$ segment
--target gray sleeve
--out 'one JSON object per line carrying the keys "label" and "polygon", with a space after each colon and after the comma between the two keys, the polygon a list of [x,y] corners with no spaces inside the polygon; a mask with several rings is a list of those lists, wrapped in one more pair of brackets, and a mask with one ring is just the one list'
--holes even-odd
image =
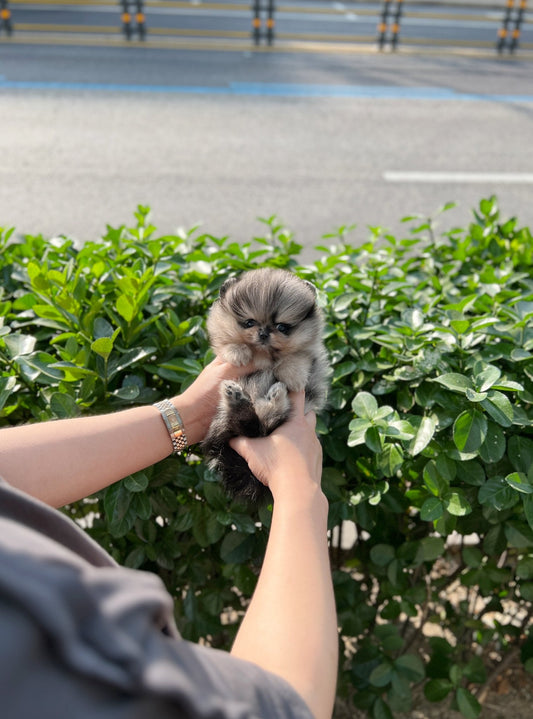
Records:
{"label": "gray sleeve", "polygon": [[140,719],[145,717],[192,719],[311,719],[311,713],[299,695],[282,679],[225,653],[192,644],[177,637],[172,619],[172,601],[155,575],[112,566],[93,566],[54,542],[17,523],[0,520],[0,692],[3,714],[8,717],[55,719],[59,716],[74,716],[78,719]]}

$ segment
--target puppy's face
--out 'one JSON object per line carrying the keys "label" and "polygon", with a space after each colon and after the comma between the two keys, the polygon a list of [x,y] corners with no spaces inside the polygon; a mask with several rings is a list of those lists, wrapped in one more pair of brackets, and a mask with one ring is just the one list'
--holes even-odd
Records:
{"label": "puppy's face", "polygon": [[321,321],[315,302],[315,291],[312,285],[299,279],[288,272],[280,270],[262,269],[249,272],[237,279],[230,280],[222,286],[219,304],[219,310],[216,314],[216,323],[211,323],[211,332],[220,333],[228,343],[247,345],[254,353],[267,354],[274,358],[282,355],[290,355],[314,344],[321,331]]}

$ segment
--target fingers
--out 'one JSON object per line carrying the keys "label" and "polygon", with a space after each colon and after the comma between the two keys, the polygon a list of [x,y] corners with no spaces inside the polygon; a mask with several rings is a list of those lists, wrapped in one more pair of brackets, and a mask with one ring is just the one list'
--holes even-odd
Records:
{"label": "fingers", "polygon": [[240,455],[246,460],[246,456],[248,447],[248,442],[246,437],[237,437],[230,439],[229,443],[232,449]]}
{"label": "fingers", "polygon": [[247,365],[239,366],[231,364],[220,358],[216,357],[208,366],[212,365],[212,366],[217,368],[219,375],[221,379],[236,380],[243,376],[253,373],[255,370],[253,363]]}
{"label": "fingers", "polygon": [[304,417],[305,399],[305,393],[303,390],[298,392],[289,392],[289,398],[290,398],[293,411],[292,416],[295,417]]}

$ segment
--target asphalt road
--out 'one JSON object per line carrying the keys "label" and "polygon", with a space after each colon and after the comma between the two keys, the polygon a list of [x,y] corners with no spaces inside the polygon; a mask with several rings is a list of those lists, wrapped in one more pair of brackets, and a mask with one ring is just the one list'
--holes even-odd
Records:
{"label": "asphalt road", "polygon": [[428,215],[448,201],[458,202],[441,227],[465,223],[480,198],[497,193],[505,216],[517,215],[523,223],[533,224],[533,79],[530,61],[423,55],[191,51],[0,44],[0,226],[15,226],[19,233],[67,234],[81,240],[98,238],[107,225],[128,223],[138,203],[152,206],[153,220],[162,233],[201,224],[204,231],[244,242],[263,230],[256,218],[277,214],[309,248],[319,243],[322,234],[355,222],[354,242],[367,238],[367,225],[381,225],[395,232],[408,232],[399,219],[414,212]]}

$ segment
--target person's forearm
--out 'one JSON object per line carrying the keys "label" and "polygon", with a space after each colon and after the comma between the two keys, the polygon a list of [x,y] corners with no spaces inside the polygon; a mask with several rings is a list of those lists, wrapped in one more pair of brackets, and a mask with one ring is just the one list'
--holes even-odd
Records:
{"label": "person's forearm", "polygon": [[[89,495],[136,471],[140,470],[170,455],[172,448],[168,432],[158,410],[151,405],[105,415],[45,422],[0,430],[0,476],[14,486],[56,507]],[[200,437],[188,406],[181,406],[179,398],[174,400],[182,416],[190,443],[197,441]]]}
{"label": "person's forearm", "polygon": [[317,719],[327,719],[331,716],[334,702],[338,659],[338,640],[335,605],[331,577],[326,536],[327,502],[317,487],[316,495],[297,509],[284,505],[274,506],[273,520],[264,563],[255,593],[237,636],[232,653],[283,677],[295,688],[304,699]]}

